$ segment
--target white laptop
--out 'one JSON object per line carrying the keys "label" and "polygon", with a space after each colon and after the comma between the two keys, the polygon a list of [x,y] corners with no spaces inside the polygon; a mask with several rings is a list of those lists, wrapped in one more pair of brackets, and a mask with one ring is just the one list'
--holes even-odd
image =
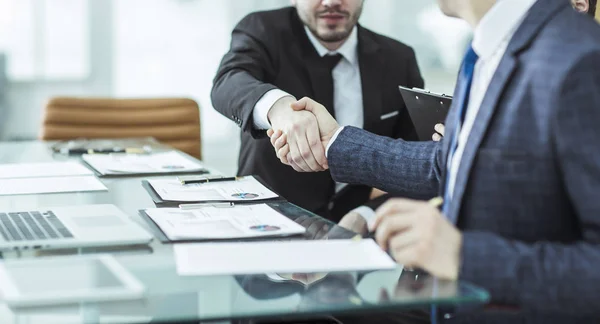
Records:
{"label": "white laptop", "polygon": [[20,209],[10,210],[0,210],[0,250],[80,248],[89,247],[130,245],[147,244],[152,240],[152,236],[139,225],[132,220],[122,211],[114,205],[104,204],[102,205],[86,205],[62,207],[37,208],[33,210]]}

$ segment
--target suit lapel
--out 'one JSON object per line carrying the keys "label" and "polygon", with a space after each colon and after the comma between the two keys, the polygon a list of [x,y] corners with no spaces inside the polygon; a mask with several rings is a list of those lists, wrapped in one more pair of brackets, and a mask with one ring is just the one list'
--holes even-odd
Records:
{"label": "suit lapel", "polygon": [[[446,128],[445,130],[445,134],[454,134],[458,125],[454,122],[457,120],[457,114],[456,101],[453,100],[447,116],[446,117],[444,124]],[[447,172],[447,163],[450,146],[452,141],[450,140],[444,140],[443,142],[442,155],[443,159],[442,159],[444,167],[442,171],[442,177],[440,183],[439,191],[443,194],[444,190],[446,186]],[[458,84],[462,81],[458,78],[456,82]],[[456,88],[454,93],[453,98],[456,98]]]}
{"label": "suit lapel", "polygon": [[384,68],[386,63],[384,55],[379,55],[380,47],[366,32],[359,24],[358,29],[358,54],[359,66],[361,77],[361,83],[363,98],[364,129],[375,133],[377,125],[383,109],[382,104],[383,100],[382,95]]}
{"label": "suit lapel", "polygon": [[[462,201],[476,155],[485,136],[488,127],[499,104],[502,96],[517,67],[517,58],[519,53],[529,46],[539,32],[550,18],[560,10],[568,6],[568,2],[561,0],[550,0],[546,1],[538,1],[530,10],[511,40],[505,53],[490,83],[468,139],[461,160],[454,188],[452,200],[448,214],[449,220],[457,223]],[[448,148],[446,146],[444,155],[447,159]],[[455,128],[456,124],[451,126]]]}
{"label": "suit lapel", "polygon": [[461,160],[454,188],[452,200],[448,216],[450,220],[456,222],[459,208],[474,159],[479,148],[495,111],[499,104],[499,100],[516,68],[516,59],[509,55],[505,55],[489,86],[483,101],[477,115],[465,147]]}

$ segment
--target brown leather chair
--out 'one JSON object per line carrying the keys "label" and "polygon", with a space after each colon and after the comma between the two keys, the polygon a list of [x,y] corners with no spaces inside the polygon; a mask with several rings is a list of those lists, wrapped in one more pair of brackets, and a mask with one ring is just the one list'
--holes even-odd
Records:
{"label": "brown leather chair", "polygon": [[66,140],[78,138],[112,138],[153,137],[160,142],[172,146],[201,160],[201,139],[199,106],[194,100],[181,98],[133,99],[58,97],[57,97],[49,100],[46,106],[41,135],[41,140]]}

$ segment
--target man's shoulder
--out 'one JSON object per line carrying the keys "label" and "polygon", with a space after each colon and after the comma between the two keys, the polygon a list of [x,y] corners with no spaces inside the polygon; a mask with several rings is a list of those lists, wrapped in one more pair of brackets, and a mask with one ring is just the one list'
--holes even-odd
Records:
{"label": "man's shoulder", "polygon": [[531,48],[534,54],[531,58],[535,62],[544,62],[543,66],[545,71],[553,71],[559,74],[555,77],[568,73],[583,60],[587,59],[591,56],[597,56],[600,60],[600,26],[592,18],[575,13],[568,12],[557,16],[549,22],[532,43]]}
{"label": "man's shoulder", "polygon": [[247,26],[267,28],[270,29],[275,28],[279,29],[286,28],[290,28],[291,24],[291,19],[295,12],[295,8],[291,7],[286,7],[278,9],[272,10],[258,11],[250,13],[241,19],[239,23],[238,22],[238,27],[242,26],[249,27]]}
{"label": "man's shoulder", "polygon": [[385,52],[390,55],[394,55],[398,58],[409,55],[412,56],[414,55],[414,51],[412,47],[402,42],[387,36],[382,35],[362,26],[359,26],[359,37],[367,39],[379,45],[379,48]]}

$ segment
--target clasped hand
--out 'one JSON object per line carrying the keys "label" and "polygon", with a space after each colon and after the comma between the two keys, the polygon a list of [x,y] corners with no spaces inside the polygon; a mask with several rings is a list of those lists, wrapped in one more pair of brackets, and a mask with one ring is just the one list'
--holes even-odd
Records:
{"label": "clasped hand", "polygon": [[280,117],[276,116],[273,120],[272,125],[273,129],[266,131],[269,137],[277,155],[281,162],[292,167],[295,170],[299,172],[316,172],[323,171],[328,169],[327,159],[325,154],[325,150],[331,138],[339,128],[337,121],[331,116],[324,106],[311,99],[305,97],[298,101],[290,103],[291,111],[286,112],[285,117]]}

